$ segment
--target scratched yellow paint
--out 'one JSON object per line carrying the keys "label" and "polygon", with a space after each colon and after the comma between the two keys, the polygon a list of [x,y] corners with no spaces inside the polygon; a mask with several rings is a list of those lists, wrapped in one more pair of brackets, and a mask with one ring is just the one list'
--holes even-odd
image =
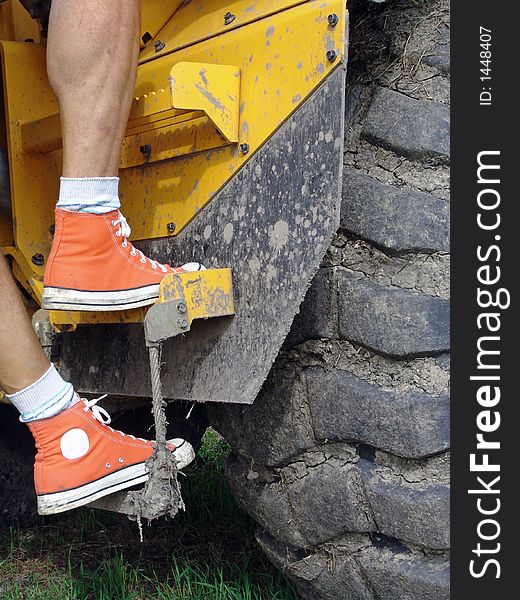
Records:
{"label": "scratched yellow paint", "polygon": [[[157,54],[164,55],[223,33],[245,25],[259,19],[264,18],[302,3],[308,2],[308,0],[212,0],[212,2],[197,0],[185,3],[173,19],[168,21],[157,37],[166,45],[158,54],[152,43],[141,53],[140,63],[155,59]],[[226,19],[227,14],[232,16]]]}
{"label": "scratched yellow paint", "polygon": [[169,79],[172,107],[179,109],[192,109],[202,110],[225,138],[230,142],[238,142],[239,136],[240,68],[233,66],[183,61],[174,65],[170,70]]}
{"label": "scratched yellow paint", "polygon": [[[123,148],[120,174],[123,211],[131,224],[133,240],[168,236],[167,223],[175,222],[175,236],[191,221],[218,192],[344,59],[346,10],[344,0],[301,0],[213,1],[193,0],[180,8],[156,36],[166,45],[162,51],[155,52],[152,40],[142,52],[137,77],[135,95]],[[2,41],[0,45],[3,66],[14,219],[14,240],[4,235],[2,245],[7,243],[27,286],[38,301],[41,297],[43,268],[32,263],[31,258],[36,252],[48,256],[52,239],[49,228],[52,223],[61,166],[61,143],[57,115],[58,107],[45,76],[45,50],[38,44]],[[236,124],[220,133],[194,96],[191,104],[188,93],[176,109],[171,94],[171,75],[176,66],[188,62],[231,67],[240,74],[238,92],[229,95],[239,95],[238,135],[232,136]],[[332,12],[339,16],[339,24],[332,28],[326,19]],[[154,17],[156,23],[165,18],[165,3]],[[328,50],[334,50],[338,57],[330,63],[325,56]],[[223,15],[229,11],[236,17],[226,26]],[[147,144],[152,150],[147,157],[140,148]],[[239,151],[242,144],[248,144],[249,153]]]}
{"label": "scratched yellow paint", "polygon": [[211,269],[204,271],[169,275],[161,282],[160,296],[158,302],[167,302],[172,300],[181,299],[186,302],[188,319],[190,323],[194,320],[234,314],[234,306],[232,276],[231,269]]}

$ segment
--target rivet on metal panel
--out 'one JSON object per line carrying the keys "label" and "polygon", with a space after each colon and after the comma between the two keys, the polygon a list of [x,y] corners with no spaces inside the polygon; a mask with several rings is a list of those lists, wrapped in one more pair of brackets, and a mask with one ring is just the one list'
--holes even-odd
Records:
{"label": "rivet on metal panel", "polygon": [[246,154],[249,152],[250,148],[249,144],[245,143],[241,143],[239,147],[240,151],[242,154]]}
{"label": "rivet on metal panel", "polygon": [[326,52],[326,57],[329,62],[333,62],[336,60],[337,56],[337,54],[335,50],[330,50]]}
{"label": "rivet on metal panel", "polygon": [[224,15],[224,24],[227,25],[231,24],[235,19],[237,17],[233,14],[234,13],[228,12]]}
{"label": "rivet on metal panel", "polygon": [[188,322],[186,319],[180,318],[177,321],[177,325],[182,329],[186,329],[188,326]]}
{"label": "rivet on metal panel", "polygon": [[145,145],[140,146],[139,150],[147,159],[151,154],[151,147],[149,144],[145,144]]}
{"label": "rivet on metal panel", "polygon": [[167,229],[168,233],[173,234],[176,228],[176,227],[175,223],[171,222],[170,222],[168,223],[167,224]]}
{"label": "rivet on metal panel", "polygon": [[177,306],[177,308],[178,312],[182,314],[187,312],[187,307],[185,303],[179,303]]}
{"label": "rivet on metal panel", "polygon": [[333,13],[328,15],[328,22],[331,27],[335,27],[338,23],[339,22],[339,18],[337,14]]}
{"label": "rivet on metal panel", "polygon": [[43,254],[39,253],[37,253],[33,255],[31,261],[32,259],[33,264],[37,265],[38,266],[42,266],[44,263],[44,258]]}
{"label": "rivet on metal panel", "polygon": [[155,52],[159,52],[165,48],[165,43],[160,40],[157,40],[154,44],[154,46]]}

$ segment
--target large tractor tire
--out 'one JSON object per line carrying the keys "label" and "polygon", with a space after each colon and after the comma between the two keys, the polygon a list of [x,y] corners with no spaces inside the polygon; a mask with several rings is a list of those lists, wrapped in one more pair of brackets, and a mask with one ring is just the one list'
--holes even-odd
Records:
{"label": "large tractor tire", "polygon": [[295,320],[289,336],[254,406],[210,405],[210,422],[233,446],[226,474],[240,503],[258,523],[257,540],[269,558],[293,580],[304,598],[315,600],[402,599],[441,600],[449,597],[449,266],[449,12],[447,0],[397,0],[383,4],[358,1],[351,5],[351,40],[341,226]]}

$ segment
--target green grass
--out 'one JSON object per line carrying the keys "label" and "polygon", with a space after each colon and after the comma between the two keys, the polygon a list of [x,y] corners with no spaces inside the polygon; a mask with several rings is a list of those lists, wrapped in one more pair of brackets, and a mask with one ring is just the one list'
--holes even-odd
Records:
{"label": "green grass", "polygon": [[291,584],[263,557],[253,538],[254,523],[236,504],[223,474],[223,465],[230,448],[213,431],[207,430],[197,463],[181,479],[186,509],[173,520],[161,520],[149,526],[143,524],[144,542],[140,542],[137,524],[129,521],[124,516],[86,509],[72,511],[56,517],[41,519],[37,526],[27,529],[12,528],[0,533],[0,599],[5,600],[283,600],[299,600]]}

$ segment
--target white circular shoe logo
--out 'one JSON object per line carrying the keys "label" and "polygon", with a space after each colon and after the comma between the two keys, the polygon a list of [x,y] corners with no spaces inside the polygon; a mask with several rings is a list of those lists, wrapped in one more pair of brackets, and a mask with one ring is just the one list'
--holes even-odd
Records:
{"label": "white circular shoe logo", "polygon": [[89,449],[89,439],[87,434],[84,430],[77,428],[73,428],[62,435],[60,442],[60,447],[62,454],[65,458],[70,460],[79,458],[85,455]]}

